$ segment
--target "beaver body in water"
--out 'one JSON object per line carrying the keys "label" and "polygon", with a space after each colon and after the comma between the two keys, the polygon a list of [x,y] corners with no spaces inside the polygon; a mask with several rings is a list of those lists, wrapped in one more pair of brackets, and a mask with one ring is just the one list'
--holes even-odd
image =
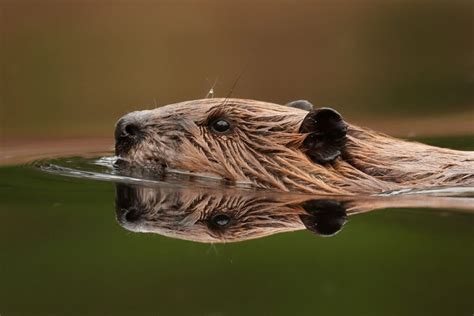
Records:
{"label": "beaver body in water", "polygon": [[474,152],[456,151],[398,139],[364,128],[359,127],[345,122],[339,113],[329,108],[312,109],[307,101],[295,101],[286,106],[257,101],[240,99],[215,99],[190,101],[168,105],[152,110],[138,111],[127,114],[117,122],[115,133],[116,143],[115,150],[121,161],[131,166],[140,166],[152,172],[161,173],[178,171],[197,176],[218,178],[228,183],[241,184],[258,188],[319,194],[344,195],[373,194],[393,190],[437,186],[474,185]]}

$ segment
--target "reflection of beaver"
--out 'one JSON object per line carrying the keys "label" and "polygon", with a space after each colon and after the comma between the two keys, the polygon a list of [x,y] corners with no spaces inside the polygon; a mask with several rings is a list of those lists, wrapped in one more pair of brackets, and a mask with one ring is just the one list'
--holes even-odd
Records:
{"label": "reflection of beaver", "polygon": [[117,184],[116,199],[117,219],[122,226],[130,231],[154,233],[175,238],[203,242],[232,242],[258,238],[278,233],[307,229],[319,235],[330,236],[338,232],[346,221],[348,216],[377,209],[391,207],[449,207],[472,212],[472,198],[457,198],[425,196],[421,199],[417,196],[365,197],[317,197],[305,194],[263,192],[251,192],[239,190],[187,187],[177,188],[172,186],[164,187],[150,187],[122,184]]}
{"label": "reflection of beaver", "polygon": [[353,194],[374,193],[403,188],[452,185],[469,185],[474,183],[474,152],[465,152],[439,148],[417,143],[404,141],[345,123],[336,111],[326,108],[310,110],[311,105],[303,101],[297,101],[285,106],[256,101],[236,99],[204,99],[165,106],[154,110],[133,112],[120,119],[116,127],[116,154],[132,166],[142,166],[155,171],[177,171],[218,178],[230,183],[242,184],[262,188],[323,194]]}
{"label": "reflection of beaver", "polygon": [[227,192],[223,190],[213,190],[190,188],[172,188],[132,186],[121,184],[117,185],[116,203],[117,219],[124,228],[137,232],[149,232],[180,239],[214,243],[238,241],[256,238],[281,232],[298,230],[305,228],[298,216],[304,213],[303,209],[297,210],[285,203],[285,199],[279,200],[274,196],[259,196],[246,192],[240,193]]}

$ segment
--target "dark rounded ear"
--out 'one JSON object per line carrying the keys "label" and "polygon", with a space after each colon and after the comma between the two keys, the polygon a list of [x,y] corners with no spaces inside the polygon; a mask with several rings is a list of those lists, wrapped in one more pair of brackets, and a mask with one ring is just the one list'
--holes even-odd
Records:
{"label": "dark rounded ear", "polygon": [[331,162],[341,155],[346,143],[347,124],[343,120],[340,114],[336,111],[330,108],[320,108],[311,111],[307,114],[302,123],[299,130],[300,133],[309,133],[303,143],[303,149],[308,156],[315,162],[323,164]]}
{"label": "dark rounded ear", "polygon": [[310,200],[303,203],[302,206],[307,213],[307,214],[300,215],[300,218],[307,229],[321,236],[332,236],[340,231],[347,220],[347,216],[346,209],[343,204],[338,201],[332,200]]}
{"label": "dark rounded ear", "polygon": [[297,101],[293,101],[286,104],[286,106],[297,108],[304,110],[309,111],[313,110],[313,104],[306,100],[295,100]]}

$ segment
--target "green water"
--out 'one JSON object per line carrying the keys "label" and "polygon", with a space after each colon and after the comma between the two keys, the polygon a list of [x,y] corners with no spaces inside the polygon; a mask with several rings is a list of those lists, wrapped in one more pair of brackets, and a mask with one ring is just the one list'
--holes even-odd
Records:
{"label": "green water", "polygon": [[[332,238],[319,237],[305,230],[237,243],[211,245],[169,238],[153,234],[133,233],[121,227],[115,217],[115,185],[111,183],[49,174],[30,166],[0,167],[0,315],[287,315],[291,314],[308,315],[471,315],[474,310],[474,216],[470,213],[428,209],[387,209],[358,215],[350,219],[341,232]],[[462,142],[462,148],[474,148],[472,137],[470,143]]]}

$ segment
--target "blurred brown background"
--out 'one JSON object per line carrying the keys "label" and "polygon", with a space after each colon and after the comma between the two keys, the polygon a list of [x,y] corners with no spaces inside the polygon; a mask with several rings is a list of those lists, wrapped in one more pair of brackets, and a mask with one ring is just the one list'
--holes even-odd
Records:
{"label": "blurred brown background", "polygon": [[82,137],[112,137],[115,120],[126,112],[171,103],[204,97],[217,77],[216,96],[226,96],[236,77],[244,72],[232,96],[284,103],[296,99],[307,99],[318,105],[331,106],[341,111],[348,120],[398,135],[465,134],[474,133],[474,1],[348,1],[72,1],[36,1],[2,0],[0,25],[1,37],[1,141]]}

